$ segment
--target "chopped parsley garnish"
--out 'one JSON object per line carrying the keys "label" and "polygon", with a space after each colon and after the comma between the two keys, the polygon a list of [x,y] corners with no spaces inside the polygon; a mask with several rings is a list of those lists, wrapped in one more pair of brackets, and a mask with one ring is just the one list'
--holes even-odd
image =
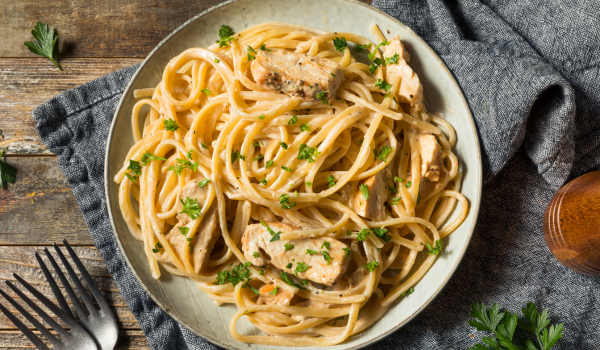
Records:
{"label": "chopped parsley garnish", "polygon": [[260,182],[260,184],[267,185],[267,180],[265,176]]}
{"label": "chopped parsley garnish", "polygon": [[279,145],[286,150],[288,149],[288,145],[284,142],[280,142]]}
{"label": "chopped parsley garnish", "polygon": [[383,41],[375,47],[372,53],[368,54],[368,58],[373,61],[377,52],[378,48],[382,46],[386,46],[390,44],[390,42],[388,41]]}
{"label": "chopped parsley garnish", "polygon": [[289,196],[286,194],[282,194],[280,197],[280,203],[283,209],[290,209],[295,206],[296,206],[296,203],[294,202],[290,203],[289,200]]}
{"label": "chopped parsley garnish", "polygon": [[368,185],[364,184],[361,184],[359,187],[359,188],[364,199],[367,200],[369,199],[369,189]]}
{"label": "chopped parsley garnish", "polygon": [[244,288],[250,279],[251,275],[250,271],[247,267],[250,265],[250,261],[243,264],[239,264],[235,266],[229,271],[230,264],[224,271],[219,271],[217,275],[217,280],[213,283],[216,285],[222,285],[226,283],[230,283],[235,286],[239,283],[245,283]]}
{"label": "chopped parsley garnish", "polygon": [[330,76],[331,74],[334,78],[335,77],[337,76],[333,73],[330,73]]}
{"label": "chopped parsley garnish", "polygon": [[266,116],[263,114],[259,116],[258,119],[263,120],[264,120]]}
{"label": "chopped parsley garnish", "polygon": [[405,292],[401,293],[401,296],[407,296],[413,293],[414,291],[415,290],[411,287],[410,289]]}
{"label": "chopped parsley garnish", "polygon": [[220,63],[220,60],[217,58],[215,58],[214,61],[216,63]]}
{"label": "chopped parsley garnish", "polygon": [[193,149],[190,149],[187,154],[187,159],[177,159],[177,163],[179,163],[175,166],[171,166],[168,170],[169,171],[173,171],[178,175],[180,175],[183,170],[186,169],[190,169],[194,172],[196,172],[198,167],[198,163],[197,162],[192,160],[192,155]]}
{"label": "chopped parsley garnish", "polygon": [[320,252],[309,249],[306,249],[306,254],[308,254],[312,256],[319,253]]}
{"label": "chopped parsley garnish", "polygon": [[187,214],[190,218],[194,220],[198,218],[201,213],[201,209],[197,200],[192,198],[186,197],[185,202],[183,199],[179,199],[183,206],[182,211],[179,213]]}
{"label": "chopped parsley garnish", "polygon": [[301,283],[307,286],[308,286],[308,280],[302,280]]}
{"label": "chopped parsley garnish", "polygon": [[442,247],[442,241],[440,240],[436,240],[433,248],[428,242],[425,246],[429,250],[428,253],[429,254],[437,255],[442,252],[443,252]]}
{"label": "chopped parsley garnish", "polygon": [[369,44],[358,44],[354,46],[354,51],[358,53],[359,53],[365,50],[366,49],[370,49],[371,45],[372,47],[371,43],[367,43]]}
{"label": "chopped parsley garnish", "polygon": [[281,169],[283,169],[284,171],[291,172],[292,172],[292,169],[287,167],[283,165],[282,164]]}
{"label": "chopped parsley garnish", "polygon": [[269,49],[266,48],[264,43],[259,46],[259,50],[265,51],[269,51],[269,52],[273,50]]}
{"label": "chopped parsley garnish", "polygon": [[293,116],[288,122],[288,125],[292,125],[296,124],[298,120],[297,116]]}
{"label": "chopped parsley garnish", "polygon": [[253,257],[256,258],[260,258],[260,256],[258,252],[253,252]]}
{"label": "chopped parsley garnish", "polygon": [[327,262],[327,265],[330,265],[332,259],[330,255],[327,251],[323,250],[322,253],[323,256],[325,261]]}
{"label": "chopped parsley garnish", "polygon": [[299,150],[298,154],[297,159],[302,160],[307,160],[308,163],[311,163],[315,161],[314,157],[318,156],[319,153],[317,147],[313,147],[313,148],[307,146],[307,144],[301,144]]}
{"label": "chopped parsley garnish", "polygon": [[348,46],[347,42],[345,38],[346,37],[337,38],[337,37],[333,39],[333,42],[336,50],[340,52],[344,52],[344,48],[345,50]]}
{"label": "chopped parsley garnish", "polygon": [[398,193],[398,189],[396,189],[396,188],[392,186],[388,186],[388,190],[393,194],[397,194]]}
{"label": "chopped parsley garnish", "polygon": [[155,244],[155,248],[152,249],[152,252],[155,253],[159,253],[160,251],[161,250],[165,248],[160,244],[162,243],[158,242]]}
{"label": "chopped parsley garnish", "polygon": [[392,198],[392,199],[390,203],[392,205],[396,205],[402,200],[402,196],[398,197],[396,197]]}
{"label": "chopped parsley garnish", "polygon": [[373,149],[373,152],[375,156],[375,158],[381,159],[384,163],[387,159],[388,154],[394,149],[390,146],[386,145],[381,147],[379,152],[375,149]]}
{"label": "chopped parsley garnish", "polygon": [[259,290],[251,286],[249,286],[252,292],[258,296],[260,294]]}
{"label": "chopped parsley garnish", "polygon": [[328,250],[330,249],[330,242],[328,241],[324,241],[322,245],[321,244],[321,248],[324,248]]}
{"label": "chopped parsley garnish", "polygon": [[306,290],[304,287],[293,282],[285,272],[282,272],[280,275],[283,280],[288,284],[291,286],[301,289]]}
{"label": "chopped parsley garnish", "polygon": [[153,155],[148,151],[146,151],[146,153],[142,156],[140,164],[143,166],[144,166],[153,160],[161,160],[165,161],[168,159],[161,157],[157,157]]}
{"label": "chopped parsley garnish", "polygon": [[264,158],[264,155],[260,154],[259,156],[253,159],[253,161],[258,161]]}
{"label": "chopped parsley garnish", "polygon": [[[10,165],[4,162],[0,159],[0,189],[4,188],[4,183],[13,183],[16,181],[16,177],[17,169]],[[0,158],[2,157],[5,152],[5,150],[0,150]],[[127,173],[124,175],[128,175]],[[131,180],[135,182],[137,181]],[[131,176],[130,179],[132,179]],[[131,165],[131,160],[130,163]],[[141,174],[141,169],[140,172]]]}
{"label": "chopped parsley garnish", "polygon": [[166,130],[173,131],[179,129],[177,122],[172,119],[168,119],[167,121],[166,118],[163,122],[164,125]]}
{"label": "chopped parsley garnish", "polygon": [[246,160],[246,156],[242,155],[239,151],[235,151],[231,153],[231,163],[235,162],[238,158],[241,160],[245,161]]}
{"label": "chopped parsley garnish", "polygon": [[219,34],[220,40],[216,40],[216,43],[219,43],[219,48],[221,48],[228,45],[228,43],[235,39],[232,36],[234,33],[230,26],[224,25],[223,24],[219,30]]}
{"label": "chopped parsley garnish", "polygon": [[267,168],[274,164],[274,161],[272,160],[268,160],[266,163],[265,168]]}
{"label": "chopped parsley garnish", "polygon": [[300,125],[300,130],[303,131],[310,131],[310,126],[309,128],[308,124],[304,124]]}
{"label": "chopped parsley garnish", "polygon": [[184,235],[184,236],[188,234],[189,232],[189,228],[184,226],[180,226],[182,227],[179,227],[180,234]]}
{"label": "chopped parsley garnish", "polygon": [[[275,288],[269,292],[269,295],[275,296],[277,294],[278,290],[278,286],[275,286]],[[263,45],[264,47],[264,44]]]}
{"label": "chopped parsley garnish", "polygon": [[271,238],[270,242],[273,242],[281,239],[280,238],[281,231],[277,232],[277,233],[273,230],[262,220],[260,220],[261,225],[267,228],[268,233],[272,236],[272,240]]}
{"label": "chopped parsley garnish", "polygon": [[207,97],[210,96],[211,91],[210,90],[205,88],[206,89],[202,89],[201,92],[205,94],[206,94]]}
{"label": "chopped parsley garnish", "polygon": [[298,272],[306,272],[310,267],[310,266],[303,262],[298,262],[296,265],[295,272],[296,276]]}
{"label": "chopped parsley garnish", "polygon": [[405,186],[406,188],[410,188],[412,183],[411,181],[407,181],[407,184]]}
{"label": "chopped parsley garnish", "polygon": [[364,268],[368,270],[369,272],[373,272],[375,269],[375,268],[379,267],[379,265],[377,261],[371,261],[371,262],[364,266]]}
{"label": "chopped parsley garnish", "polygon": [[349,247],[346,247],[341,250],[345,251],[345,253],[344,258],[348,258],[350,255],[350,251]]}
{"label": "chopped parsley garnish", "polygon": [[55,31],[53,27],[48,27],[48,24],[44,24],[39,21],[34,25],[34,28],[31,32],[35,40],[34,42],[28,41],[24,42],[24,45],[32,52],[37,55],[45,57],[51,60],[54,65],[62,72],[62,69],[54,59],[53,56],[55,46],[59,36]]}
{"label": "chopped parsley garnish", "polygon": [[386,65],[389,64],[397,64],[399,60],[399,54],[397,53],[396,52],[393,56],[385,58],[385,61]]}
{"label": "chopped parsley garnish", "polygon": [[337,184],[336,183],[335,179],[333,175],[331,175],[327,177],[327,180],[329,184],[329,188],[333,187]]}
{"label": "chopped parsley garnish", "polygon": [[315,95],[315,97],[316,99],[321,101],[322,103],[329,104],[328,100],[327,99],[327,90],[320,92]]}
{"label": "chopped parsley garnish", "polygon": [[264,270],[260,270],[258,271],[259,275],[264,276]]}
{"label": "chopped parsley garnish", "polygon": [[291,264],[293,263],[288,263],[286,266],[286,268],[291,269],[293,265]]}
{"label": "chopped parsley garnish", "polygon": [[369,236],[371,231],[368,229],[362,229],[361,231],[357,233],[357,240],[360,241],[366,241],[367,237]]}
{"label": "chopped parsley garnish", "polygon": [[395,176],[394,179],[394,181],[399,183],[404,181],[404,179],[397,176]]}
{"label": "chopped parsley garnish", "polygon": [[369,69],[371,74],[374,74],[379,66],[375,65],[376,64],[371,64],[370,66],[369,64]]}
{"label": "chopped parsley garnish", "polygon": [[207,145],[206,146],[205,142],[202,141],[201,143],[201,147],[205,149],[209,149]]}
{"label": "chopped parsley garnish", "polygon": [[285,251],[287,251],[292,250],[295,246],[291,244],[285,243],[284,244]]}
{"label": "chopped parsley garnish", "polygon": [[205,179],[201,181],[198,184],[200,188],[202,188],[207,185],[207,184],[211,182],[209,179]]}
{"label": "chopped parsley garnish", "polygon": [[386,235],[389,231],[383,227],[381,228],[372,228],[371,231],[379,238],[385,241],[386,244],[389,243],[392,237],[390,235]]}
{"label": "chopped parsley garnish", "polygon": [[312,182],[308,181],[305,183],[307,187],[311,187],[312,186]]}
{"label": "chopped parsley garnish", "polygon": [[248,46],[247,51],[247,57],[249,61],[256,59],[256,56],[250,54],[252,53],[256,54],[256,51],[250,46]]}
{"label": "chopped parsley garnish", "polygon": [[138,162],[134,160],[130,160],[129,166],[128,166],[127,170],[131,170],[131,174],[130,174],[126,172],[125,175],[132,181],[136,183],[137,183],[137,179],[141,174],[141,169],[140,162]]}
{"label": "chopped parsley garnish", "polygon": [[375,86],[386,91],[388,91],[392,86],[392,85],[387,83],[385,79],[381,80],[382,79],[377,79]]}

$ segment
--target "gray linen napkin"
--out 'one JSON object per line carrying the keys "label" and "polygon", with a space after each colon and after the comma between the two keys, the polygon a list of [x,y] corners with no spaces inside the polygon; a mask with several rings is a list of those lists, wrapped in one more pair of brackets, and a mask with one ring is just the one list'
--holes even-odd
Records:
{"label": "gray linen napkin", "polygon": [[[525,0],[521,1],[429,0],[375,0],[373,5],[401,20],[427,41],[441,57],[453,73],[465,94],[475,118],[483,147],[485,182],[480,218],[470,246],[460,267],[447,286],[428,308],[404,328],[371,347],[382,349],[466,349],[481,339],[482,333],[465,324],[471,302],[497,303],[515,313],[531,299],[541,308],[549,308],[551,319],[565,323],[565,336],[555,348],[562,349],[599,349],[596,340],[600,338],[600,279],[579,275],[565,268],[554,259],[545,246],[542,234],[542,220],[545,207],[556,190],[567,180],[600,167],[600,4],[596,1]],[[94,240],[119,288],[139,322],[153,349],[201,349],[216,348],[173,321],[146,295],[126,265],[116,243],[109,223],[103,189],[103,162],[109,125],[119,98],[137,66],[114,73],[59,95],[34,110],[38,132],[50,151],[58,154],[58,162],[68,179]]]}

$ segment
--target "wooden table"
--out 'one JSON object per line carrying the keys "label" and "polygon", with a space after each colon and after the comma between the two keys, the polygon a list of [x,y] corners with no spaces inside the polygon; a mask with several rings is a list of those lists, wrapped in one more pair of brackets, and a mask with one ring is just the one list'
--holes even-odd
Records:
{"label": "wooden table", "polygon": [[[140,62],[167,35],[191,17],[221,2],[217,0],[187,1],[179,0],[162,1],[150,0],[74,1],[2,0],[0,4],[0,30],[3,34],[3,43],[0,47],[0,149],[7,149],[5,161],[18,169],[17,181],[0,190],[0,279],[15,280],[11,273],[16,272],[29,282],[45,291],[46,297],[55,300],[33,255],[65,237],[73,246],[103,292],[117,318],[120,331],[117,349],[148,349],[147,341],[137,322],[117,288],[93,242],[70,188],[56,161],[56,156],[46,149],[35,129],[32,112],[35,107],[59,93],[120,69]],[[58,46],[58,61],[64,71],[59,71],[49,60],[33,55],[22,43],[33,40],[30,32],[37,20],[54,27],[60,35]],[[31,344],[2,313],[0,319],[0,348],[5,349],[34,348]],[[19,301],[15,294],[4,283],[0,283],[0,288]],[[31,325],[0,297],[0,302],[7,306],[26,324]]]}

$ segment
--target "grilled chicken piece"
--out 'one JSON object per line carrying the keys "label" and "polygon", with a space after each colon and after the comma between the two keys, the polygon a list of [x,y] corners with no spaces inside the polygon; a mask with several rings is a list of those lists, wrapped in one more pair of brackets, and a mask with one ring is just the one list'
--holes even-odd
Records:
{"label": "grilled chicken piece", "polygon": [[[415,127],[411,127],[409,131],[409,137],[413,138],[418,142],[421,159],[421,172],[420,193],[422,202],[440,191],[445,187],[449,180],[448,171],[445,167],[443,160],[445,156],[442,152],[440,146],[434,136]],[[407,179],[412,182],[412,173]]]}
{"label": "grilled chicken piece", "polygon": [[[192,241],[188,243],[187,238],[189,234],[185,235],[181,234],[180,227],[185,226],[193,220],[186,214],[178,214],[179,223],[172,228],[166,237],[180,260],[183,261],[184,252],[191,244],[194,270],[199,272],[210,256],[210,252],[219,237],[217,203],[213,202],[211,206],[205,214],[200,224]],[[206,200],[208,193],[208,187],[199,188],[198,181],[194,180],[187,183],[180,191],[178,198],[178,212],[182,211],[182,205],[179,199],[191,198],[196,199],[201,207]],[[158,260],[163,263],[175,266],[170,256],[165,251]]]}
{"label": "grilled chicken piece", "polygon": [[[388,188],[392,176],[391,166],[388,164],[385,168],[376,174],[360,181],[355,193],[354,204],[354,211],[360,216],[377,221],[385,220],[386,216],[384,205],[389,193]],[[368,199],[365,200],[359,186],[364,184],[367,185],[369,192]]]}
{"label": "grilled chicken piece", "polygon": [[289,305],[293,296],[294,298],[294,293],[290,290],[286,288],[278,288],[276,294],[274,295],[269,294],[277,287],[273,284],[267,284],[262,287],[259,291],[259,295],[262,297],[266,304],[271,305]]}
{"label": "grilled chicken piece", "polygon": [[406,51],[402,42],[400,40],[398,35],[391,40],[384,53],[384,58],[391,57],[398,53],[399,59],[397,64],[389,64],[386,66],[387,70],[386,78],[388,82],[390,81],[392,76],[400,76],[401,80],[400,87],[398,91],[398,101],[401,103],[406,103],[410,104],[412,108],[418,111],[423,109],[423,87],[418,76],[407,63],[410,61],[410,54]]}
{"label": "grilled chicken piece", "polygon": [[[301,279],[308,279],[314,282],[330,286],[337,282],[347,268],[349,259],[345,259],[345,251],[346,245],[336,239],[323,237],[288,240],[278,240],[270,243],[272,237],[267,228],[259,224],[248,225],[242,239],[242,249],[246,258],[255,266],[263,266],[269,263],[278,268]],[[283,231],[296,231],[302,228],[279,222],[265,222],[274,232]],[[305,271],[296,273],[296,269],[301,261],[310,267]],[[321,251],[326,251],[331,257],[328,265]],[[326,240],[330,245],[330,249],[320,248]],[[285,243],[294,245],[294,249],[285,250]],[[313,255],[307,254],[307,250],[319,252]],[[256,252],[259,257],[254,257]]]}
{"label": "grilled chicken piece", "polygon": [[344,80],[343,72],[339,64],[334,62],[329,59],[281,50],[275,50],[271,52],[265,51],[258,51],[256,57],[251,66],[251,72],[256,82],[266,90],[279,91],[291,96],[299,97],[306,101],[312,102],[321,101],[325,96],[330,103],[334,100],[338,89]]}

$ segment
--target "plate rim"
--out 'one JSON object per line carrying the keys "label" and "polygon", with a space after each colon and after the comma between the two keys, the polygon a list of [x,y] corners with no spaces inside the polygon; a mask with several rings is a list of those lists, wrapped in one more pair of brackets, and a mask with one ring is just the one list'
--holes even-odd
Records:
{"label": "plate rim", "polygon": [[[460,99],[466,108],[469,117],[471,129],[475,137],[479,175],[477,181],[477,189],[473,195],[477,205],[473,206],[471,201],[469,211],[473,210],[473,223],[469,229],[468,238],[450,272],[445,278],[443,282],[425,302],[405,320],[379,335],[369,340],[357,345],[345,348],[346,349],[360,349],[386,338],[413,320],[436,298],[445,287],[460,265],[471,242],[478,219],[481,204],[483,175],[482,158],[479,136],[471,110],[463,91],[453,75],[444,62],[428,43],[424,40],[408,26],[397,19],[373,6],[357,0],[336,0],[363,6],[368,10],[372,10],[409,29],[414,35],[431,53],[450,77],[451,82],[460,93]],[[123,91],[115,110],[107,138],[104,165],[104,191],[109,219],[114,237],[127,265],[142,288],[146,293],[158,306],[162,310],[179,324],[183,326],[194,334],[214,345],[233,350],[240,350],[236,347],[219,342],[197,331],[189,326],[179,317],[163,304],[148,288],[138,274],[131,262],[123,246],[115,225],[109,193],[109,180],[108,173],[109,155],[111,148],[111,141],[115,129],[117,116],[123,106],[125,98],[132,88],[134,81],[153,55],[174,35],[201,17],[220,8],[244,0],[228,0],[209,8],[199,13],[176,28],[159,43],[146,57],[140,64]]]}

